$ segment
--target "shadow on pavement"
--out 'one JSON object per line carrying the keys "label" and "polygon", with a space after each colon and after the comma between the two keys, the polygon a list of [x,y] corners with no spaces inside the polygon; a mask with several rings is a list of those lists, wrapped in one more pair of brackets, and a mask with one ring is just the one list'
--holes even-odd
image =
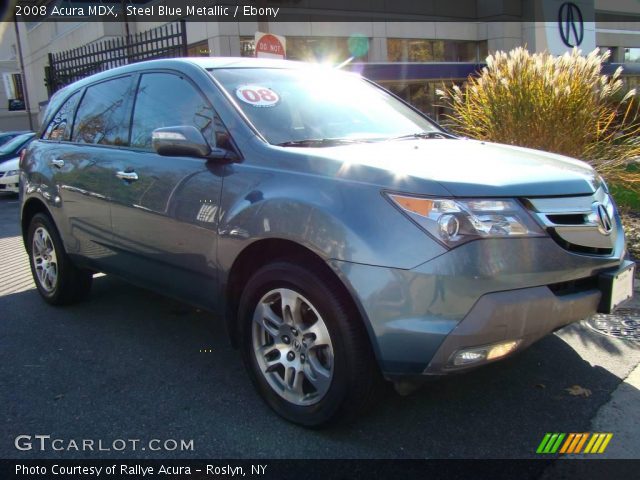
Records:
{"label": "shadow on pavement", "polygon": [[1,239],[17,235],[20,233],[19,222],[19,211],[18,206],[19,200],[18,195],[5,192],[0,192],[0,224],[4,225],[0,230],[0,239]]}
{"label": "shadow on pavement", "polygon": [[[127,458],[536,458],[535,450],[546,432],[589,432],[591,419],[620,382],[620,377],[583,359],[570,344],[552,334],[514,358],[468,373],[430,383],[409,397],[399,397],[388,388],[382,391],[373,410],[352,423],[318,431],[303,430],[279,418],[259,399],[241,365],[240,355],[229,346],[223,324],[207,313],[108,277],[96,278],[92,297],[85,303],[64,309],[49,307],[31,290],[0,297],[0,309],[3,319],[0,326],[0,396],[5,399],[4,432],[0,440],[0,457],[41,458],[124,458],[121,452],[15,452],[14,437],[20,434],[51,434],[64,439],[167,439],[194,439],[195,451],[172,452],[126,451]],[[605,342],[591,340],[607,355],[622,355],[627,348],[610,338]],[[576,384],[591,391],[589,396],[572,396],[566,389]],[[579,340],[593,333],[584,329],[575,333]]]}

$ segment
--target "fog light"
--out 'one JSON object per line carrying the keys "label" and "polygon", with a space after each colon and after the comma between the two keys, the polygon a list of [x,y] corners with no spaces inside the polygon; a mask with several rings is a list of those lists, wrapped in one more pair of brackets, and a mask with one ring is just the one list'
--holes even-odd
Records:
{"label": "fog light", "polygon": [[491,360],[500,358],[507,355],[515,350],[519,343],[520,342],[517,340],[496,344],[491,347],[487,355],[487,360]]}
{"label": "fog light", "polygon": [[453,355],[452,362],[453,366],[461,366],[473,364],[485,361],[494,360],[507,355],[515,350],[520,342],[520,340],[509,340],[511,341],[502,342],[485,346],[470,348],[458,351]]}
{"label": "fog light", "polygon": [[453,363],[457,366],[475,363],[486,359],[487,351],[483,349],[479,349],[477,350],[467,350],[459,352],[455,355]]}

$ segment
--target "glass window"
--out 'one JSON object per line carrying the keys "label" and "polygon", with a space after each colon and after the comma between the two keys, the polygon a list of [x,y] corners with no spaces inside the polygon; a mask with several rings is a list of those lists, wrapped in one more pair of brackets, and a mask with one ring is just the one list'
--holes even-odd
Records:
{"label": "glass window", "polygon": [[399,62],[473,62],[484,60],[487,50],[487,42],[442,40],[412,39],[394,39],[392,38],[387,40],[388,61]]}
{"label": "glass window", "polygon": [[330,139],[357,140],[380,140],[392,137],[417,133],[438,131],[437,127],[383,90],[371,85],[353,74],[344,73],[328,68],[317,67],[306,69],[287,69],[245,68],[212,70],[212,74],[219,80],[253,124],[271,144],[277,144],[306,140]]}
{"label": "glass window", "polygon": [[127,145],[129,118],[129,106],[131,95],[131,77],[121,77],[88,87],[80,103],[76,116],[72,138],[74,142],[82,143],[108,145]]}
{"label": "glass window", "polygon": [[[442,104],[435,90],[442,88],[443,80],[418,80],[410,82],[401,81],[385,82],[382,83],[383,86],[443,126],[447,127],[447,114],[451,113]],[[461,80],[448,80],[447,83],[450,82],[462,87],[464,82]]]}
{"label": "glass window", "polygon": [[211,56],[211,51],[209,48],[208,42],[207,40],[192,44],[187,47],[187,56],[192,57],[207,57]]}
{"label": "glass window", "polygon": [[598,46],[597,48],[600,49],[601,54],[609,50],[610,54],[610,55],[606,62],[607,63],[617,63],[617,57],[618,51],[617,47]]}
{"label": "glass window", "polygon": [[192,125],[202,131],[206,138],[210,139],[213,131],[221,128],[221,122],[216,122],[213,109],[206,99],[199,93],[191,83],[181,76],[165,73],[152,73],[142,75],[138,89],[134,110],[131,141],[131,146],[148,149],[152,148],[151,137],[152,131],[160,127]]}
{"label": "glass window", "polygon": [[640,48],[625,48],[624,53],[624,62],[627,63],[640,63]]}
{"label": "glass window", "polygon": [[240,55],[243,57],[255,57],[255,41],[254,37],[250,37],[240,37]]}
{"label": "glass window", "polygon": [[22,134],[15,137],[0,147],[0,156],[5,155],[16,153],[21,147],[24,144],[31,138],[35,135],[32,133],[28,133],[26,134]]}
{"label": "glass window", "polygon": [[[286,36],[286,59],[320,63],[324,62],[335,63],[340,63],[353,56],[355,61],[363,62],[368,60],[369,44],[369,38],[361,35],[353,35],[350,37],[300,37]],[[240,50],[241,56],[247,56],[251,57],[255,56],[255,42],[253,37],[240,37]]]}
{"label": "glass window", "polygon": [[66,100],[64,104],[60,108],[49,124],[43,136],[44,139],[59,141],[69,141],[71,134],[71,130],[73,119],[73,115],[77,104],[80,97],[78,93],[76,92]]}

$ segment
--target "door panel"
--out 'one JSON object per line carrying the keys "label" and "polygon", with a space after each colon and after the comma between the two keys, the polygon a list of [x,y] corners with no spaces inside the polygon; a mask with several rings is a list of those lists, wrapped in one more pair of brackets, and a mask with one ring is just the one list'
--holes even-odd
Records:
{"label": "door panel", "polygon": [[176,296],[215,309],[217,280],[216,247],[217,210],[220,197],[224,167],[209,166],[204,160],[174,157],[164,157],[151,153],[136,152],[119,165],[119,169],[135,172],[139,179],[135,181],[120,180],[113,196],[112,217],[115,247],[119,251],[118,268],[129,277],[136,276],[139,281]]}
{"label": "door panel", "polygon": [[102,261],[110,257],[112,240],[110,205],[110,193],[115,185],[115,179],[112,172],[114,163],[122,153],[116,150],[82,145],[66,144],[58,148],[50,150],[52,161],[56,161],[61,166],[54,166],[55,180],[66,216],[69,235],[69,253],[80,255],[94,261]]}
{"label": "door panel", "polygon": [[110,208],[110,194],[116,183],[112,173],[114,163],[125,153],[117,147],[127,142],[134,79],[130,76],[122,76],[92,85],[71,95],[58,110],[45,130],[43,139],[52,143],[46,150],[45,163],[49,166],[65,220],[60,227],[69,254],[81,256],[100,267],[111,254],[112,238]]}
{"label": "door panel", "polygon": [[224,167],[200,158],[159,156],[151,148],[151,133],[155,128],[183,125],[194,125],[210,140],[215,134],[215,115],[211,106],[189,80],[178,74],[154,72],[141,75],[133,115],[131,134],[131,149],[127,158],[117,164],[114,173],[121,172],[138,179],[120,179],[114,191],[111,211],[115,245],[118,250],[118,268],[124,274],[171,295],[211,308],[217,308],[217,299],[216,230]]}

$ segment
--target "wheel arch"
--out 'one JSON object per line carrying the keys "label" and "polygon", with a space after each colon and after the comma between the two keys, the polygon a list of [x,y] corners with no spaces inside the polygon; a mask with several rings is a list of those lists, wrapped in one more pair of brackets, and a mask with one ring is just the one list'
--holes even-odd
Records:
{"label": "wheel arch", "polygon": [[313,268],[314,271],[334,280],[349,303],[349,307],[365,328],[378,365],[380,365],[379,353],[374,335],[368,323],[366,314],[352,290],[338,272],[333,269],[320,255],[310,249],[291,240],[275,238],[257,240],[244,248],[236,258],[231,267],[224,289],[226,326],[232,344],[236,349],[240,343],[237,316],[240,297],[244,287],[252,275],[266,264],[279,260],[287,260]]}
{"label": "wheel arch", "polygon": [[27,199],[21,209],[21,231],[23,239],[26,243],[27,234],[31,220],[37,213],[44,213],[53,219],[53,217],[43,201],[35,197]]}

